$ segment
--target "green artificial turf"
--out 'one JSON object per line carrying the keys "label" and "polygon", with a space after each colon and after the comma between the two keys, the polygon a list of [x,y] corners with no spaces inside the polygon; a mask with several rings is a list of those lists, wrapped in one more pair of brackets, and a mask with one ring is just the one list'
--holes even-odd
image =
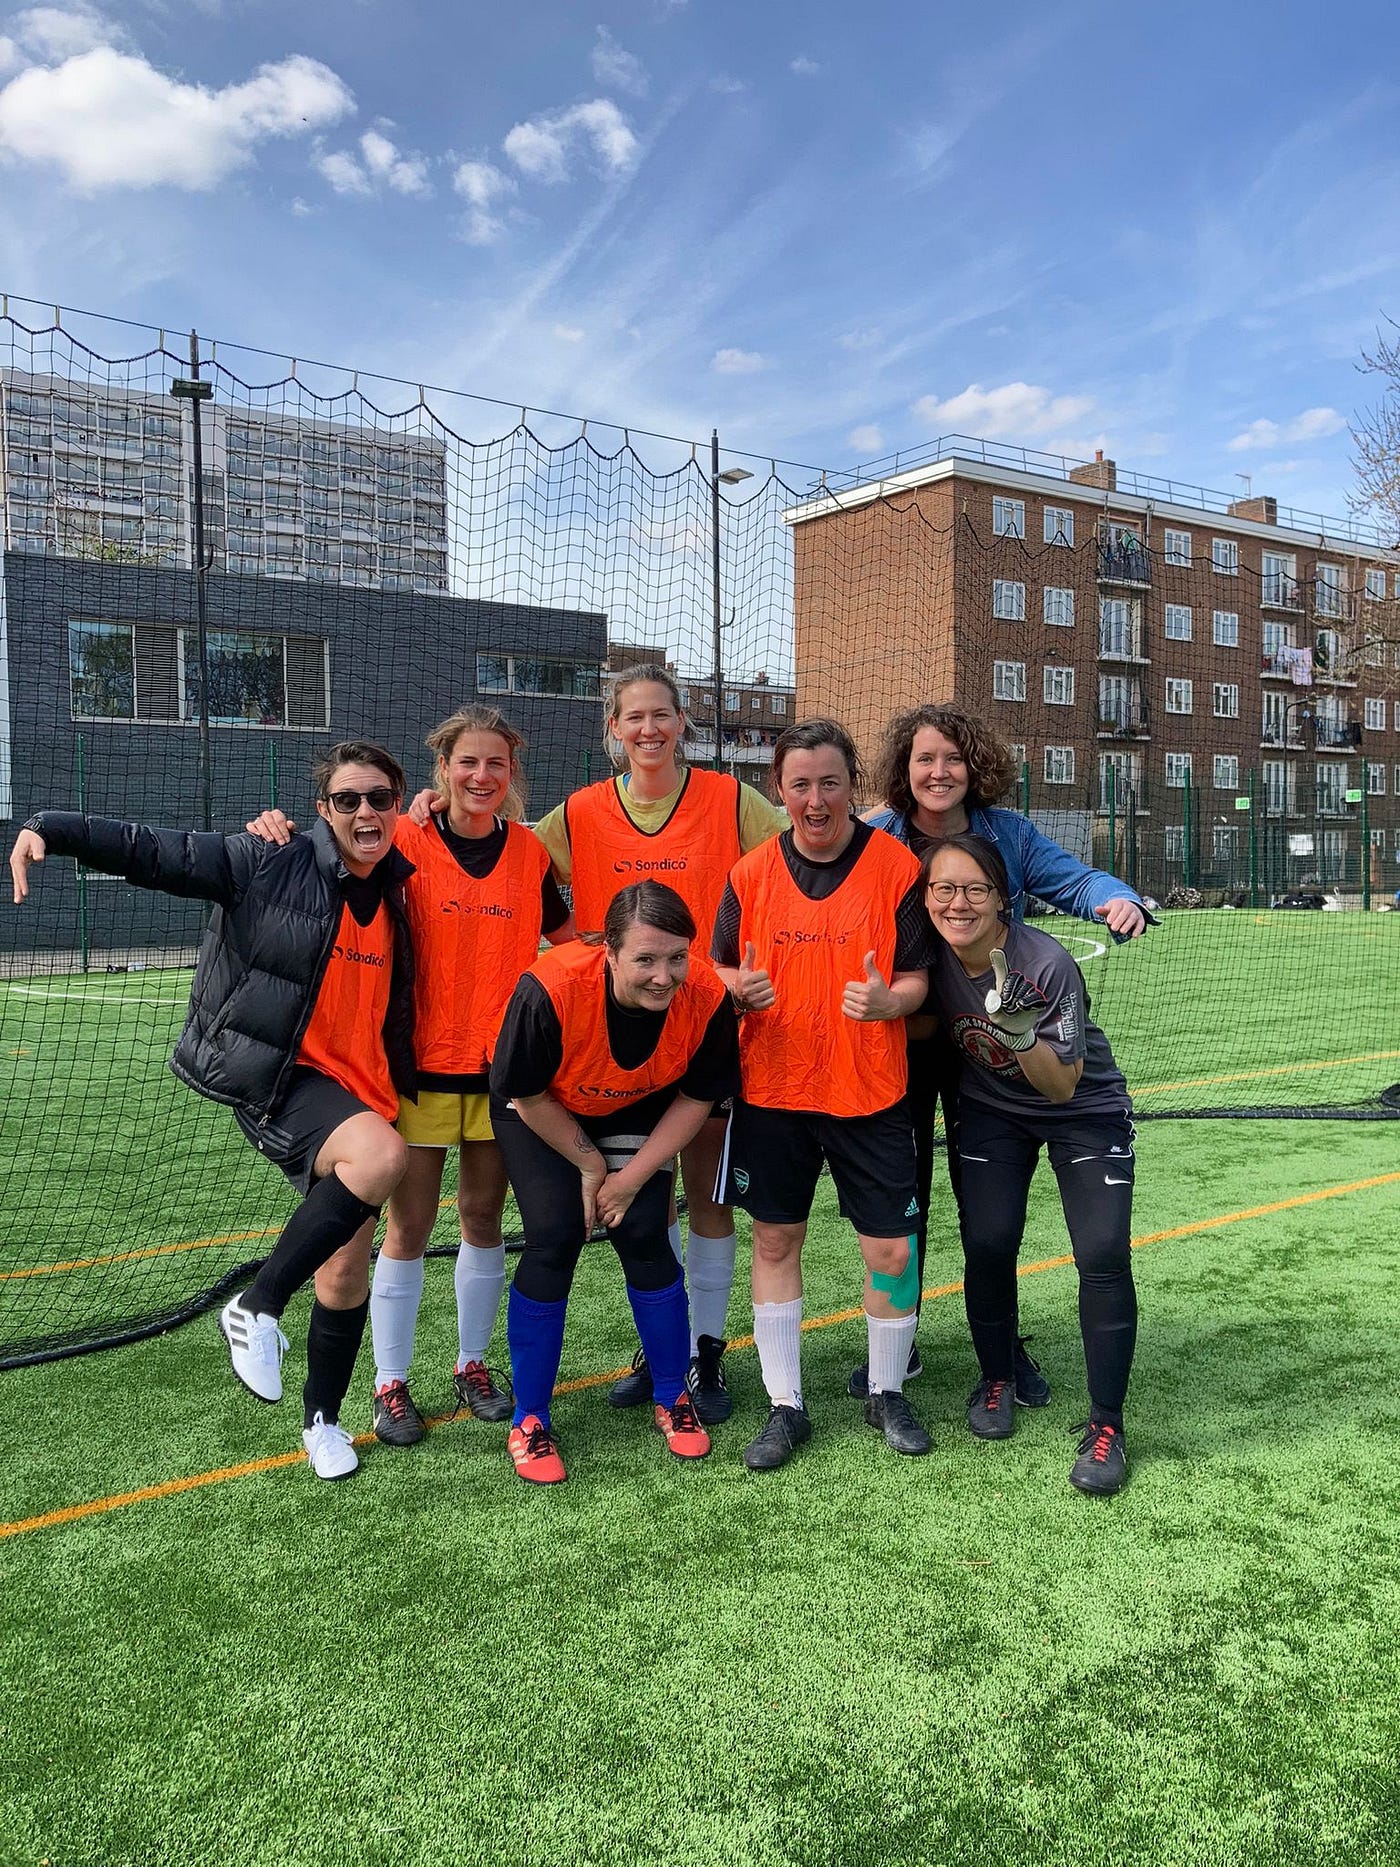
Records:
{"label": "green artificial turf", "polygon": [[[671,1461],[641,1414],[616,1414],[598,1387],[561,1396],[556,1412],[571,1482],[541,1493],[516,1480],[503,1453],[504,1429],[458,1420],[409,1453],[370,1448],[348,1484],[318,1485],[300,1463],[0,1540],[6,1692],[0,1714],[0,1862],[102,1867],[482,1863],[795,1867],[818,1863],[1369,1867],[1395,1858],[1400,1544],[1392,1296],[1400,1251],[1400,1179],[1367,1190],[1145,1245],[1134,1255],[1144,1314],[1128,1418],[1133,1482],[1116,1501],[1082,1499],[1065,1481],[1084,1404],[1071,1269],[1037,1270],[1022,1282],[1023,1319],[1056,1393],[1005,1445],[974,1442],[960,1422],[973,1371],[957,1297],[928,1304],[920,1334],[929,1373],[910,1391],[936,1437],[927,1460],[894,1458],[842,1392],[864,1332],[847,1322],[804,1339],[815,1440],[785,1472],[749,1475],[737,1456],[765,1410],[752,1348],[730,1355],[737,1413],[703,1466]],[[289,1400],[262,1408],[233,1383],[211,1317],[157,1342],[4,1376],[11,1442],[0,1472],[0,1518],[15,1520],[295,1446],[305,1302],[290,1312]],[[1151,1123],[1141,1133],[1137,1236],[1400,1170],[1388,1124]],[[623,1365],[633,1346],[616,1262],[591,1248],[571,1308],[565,1379]],[[858,1302],[854,1244],[827,1205],[808,1245],[809,1317]],[[432,1264],[420,1337],[421,1399],[441,1404],[453,1339],[450,1265]],[[1051,1179],[1036,1185],[1024,1263],[1066,1250]],[[928,1281],[958,1275],[944,1188]],[[369,1370],[362,1365],[353,1406],[363,1423]],[[741,1278],[731,1324],[747,1326]]]}

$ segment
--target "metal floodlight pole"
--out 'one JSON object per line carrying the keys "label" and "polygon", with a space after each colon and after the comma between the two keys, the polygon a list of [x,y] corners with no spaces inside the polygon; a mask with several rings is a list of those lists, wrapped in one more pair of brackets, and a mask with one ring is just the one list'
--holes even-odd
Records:
{"label": "metal floodlight pole", "polygon": [[204,490],[201,403],[212,398],[214,385],[200,378],[200,360],[197,333],[191,330],[189,343],[190,377],[172,380],[170,392],[173,397],[191,402],[193,483],[192,494],[193,557],[196,580],[199,718],[199,774],[203,828],[212,830],[212,765],[209,713],[207,574],[204,521]]}

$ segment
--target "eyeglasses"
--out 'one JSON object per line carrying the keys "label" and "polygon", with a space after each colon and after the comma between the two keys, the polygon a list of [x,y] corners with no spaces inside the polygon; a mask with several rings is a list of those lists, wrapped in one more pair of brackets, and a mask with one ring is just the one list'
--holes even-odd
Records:
{"label": "eyeglasses", "polygon": [[969,906],[978,907],[985,904],[994,891],[992,884],[985,882],[974,882],[966,884],[942,881],[930,884],[928,892],[932,899],[940,905],[950,905],[959,893],[963,894]]}
{"label": "eyeglasses", "polygon": [[386,812],[398,803],[398,793],[390,786],[379,786],[364,792],[350,789],[338,790],[328,794],[328,801],[339,814],[350,815],[357,811],[362,802],[367,803],[375,811]]}

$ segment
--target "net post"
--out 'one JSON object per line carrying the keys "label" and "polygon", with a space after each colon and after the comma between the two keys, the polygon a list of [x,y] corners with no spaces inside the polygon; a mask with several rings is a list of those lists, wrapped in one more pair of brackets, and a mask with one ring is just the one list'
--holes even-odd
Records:
{"label": "net post", "polygon": [[[85,975],[90,969],[88,880],[85,866],[80,862],[77,866],[77,884],[81,970]],[[78,810],[81,815],[86,813],[85,753],[85,736],[79,732],[76,736],[76,785]]]}
{"label": "net post", "polygon": [[1184,774],[1183,795],[1183,886],[1188,887],[1194,886],[1194,866],[1192,856],[1192,778],[1189,768]]}
{"label": "net post", "polygon": [[203,457],[202,450],[202,403],[213,396],[213,384],[200,378],[200,356],[197,332],[191,330],[189,344],[189,378],[177,378],[170,383],[170,396],[191,403],[193,500],[192,507],[193,556],[195,577],[199,676],[199,757],[202,828],[213,829],[212,795],[212,763],[209,711],[208,620]]}
{"label": "net post", "polygon": [[1363,752],[1361,760],[1361,887],[1363,912],[1371,909],[1371,866],[1368,762]]}
{"label": "net post", "polygon": [[722,743],[724,688],[722,660],[722,636],[720,466],[720,453],[717,429],[712,429],[710,482],[711,502],[712,592],[713,678],[714,717],[714,770],[723,771]]}
{"label": "net post", "polygon": [[1257,820],[1256,770],[1252,767],[1249,772],[1249,891],[1251,908],[1259,907],[1259,859]]}
{"label": "net post", "polygon": [[268,783],[269,807],[274,809],[278,807],[279,797],[279,771],[278,748],[276,740],[271,738],[268,745]]}
{"label": "net post", "polygon": [[1020,774],[1021,810],[1023,815],[1030,816],[1030,770],[1028,760],[1023,759]]}
{"label": "net post", "polygon": [[1117,857],[1116,764],[1111,758],[1107,766],[1108,788],[1107,802],[1108,820],[1108,868],[1110,873],[1117,873]]}

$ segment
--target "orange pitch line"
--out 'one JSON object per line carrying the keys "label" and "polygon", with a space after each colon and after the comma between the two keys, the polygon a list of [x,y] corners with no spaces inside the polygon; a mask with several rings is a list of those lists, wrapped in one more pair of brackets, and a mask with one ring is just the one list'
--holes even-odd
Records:
{"label": "orange pitch line", "polygon": [[[0,1539],[63,1525],[132,1505],[155,1501],[211,1485],[303,1463],[304,1452],[292,1451],[69,1506],[21,1520],[0,1524]],[[1400,1182],[1400,1169],[1391,1172],[1315,1190],[1273,1202],[1172,1227],[1132,1239],[1133,1248],[1194,1235],[1221,1227]],[[567,1394],[609,1384],[628,1369],[614,1369],[561,1382],[554,1393]],[[857,1319],[864,1313],[856,1307],[803,1321],[803,1331],[814,1331]],[[1073,1258],[1068,1254],[1017,1267],[1021,1277],[1071,1265]],[[925,1302],[960,1293],[963,1287],[960,1282],[930,1288],[923,1293]],[[730,1346],[736,1350],[753,1346],[752,1335],[734,1339]],[[428,1421],[434,1427],[449,1423],[454,1414]],[[356,1436],[356,1445],[371,1443],[372,1432]]]}

